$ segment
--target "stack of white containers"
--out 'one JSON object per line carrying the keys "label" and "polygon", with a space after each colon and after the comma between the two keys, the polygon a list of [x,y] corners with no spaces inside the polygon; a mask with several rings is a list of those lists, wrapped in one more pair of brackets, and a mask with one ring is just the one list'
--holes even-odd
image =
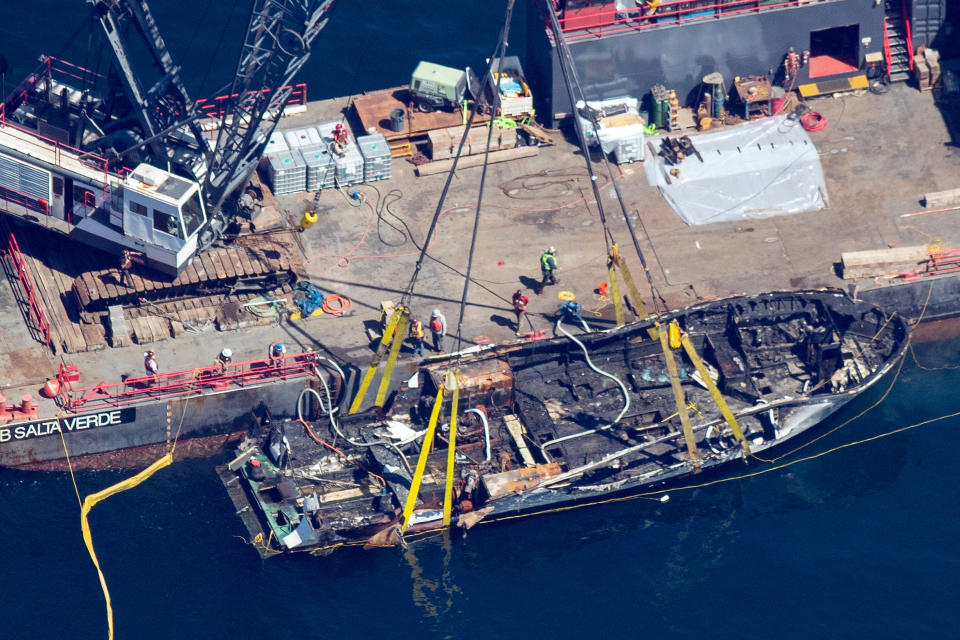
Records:
{"label": "stack of white containers", "polygon": [[282,151],[268,157],[268,166],[271,185],[274,195],[286,195],[304,191],[306,180],[306,166],[299,151]]}
{"label": "stack of white containers", "polygon": [[298,192],[303,190],[303,181],[305,181],[305,167],[298,153],[291,153],[289,146],[281,133],[275,131],[269,139],[265,150],[266,166],[272,190],[277,195],[284,195]]}
{"label": "stack of white containers", "polygon": [[392,153],[383,134],[374,134],[357,138],[357,143],[364,161],[363,182],[370,182],[376,180],[387,179],[391,178],[392,162]]}
{"label": "stack of white containers", "polygon": [[301,148],[300,153],[306,166],[306,190],[315,191],[335,187],[336,166],[329,152],[323,145],[311,147]]}
{"label": "stack of white containers", "polygon": [[[342,156],[332,153],[336,169],[336,185],[343,186],[357,184],[363,182],[364,160],[359,148],[354,140],[349,137]],[[333,133],[339,121],[333,121],[318,125],[317,130],[326,145],[333,143]]]}
{"label": "stack of white containers", "polygon": [[267,143],[264,154],[264,164],[275,196],[356,184],[367,181],[391,178],[392,158],[388,143],[382,134],[363,136],[355,140],[350,135],[342,156],[331,153],[334,130],[340,121],[331,121],[318,126],[273,133]]}

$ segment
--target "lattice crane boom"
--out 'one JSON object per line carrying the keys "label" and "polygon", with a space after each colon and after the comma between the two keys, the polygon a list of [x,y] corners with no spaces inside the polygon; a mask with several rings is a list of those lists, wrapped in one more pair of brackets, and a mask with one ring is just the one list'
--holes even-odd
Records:
{"label": "lattice crane boom", "polygon": [[255,0],[230,93],[230,104],[223,114],[216,143],[209,157],[204,185],[207,202],[215,209],[221,207],[226,197],[242,184],[254,169],[276,124],[277,119],[290,94],[290,82],[309,57],[311,41],[326,24],[326,14],[333,0]]}

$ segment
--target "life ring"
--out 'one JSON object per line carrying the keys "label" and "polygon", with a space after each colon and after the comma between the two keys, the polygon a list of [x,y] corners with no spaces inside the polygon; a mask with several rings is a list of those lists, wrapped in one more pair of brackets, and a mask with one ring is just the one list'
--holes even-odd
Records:
{"label": "life ring", "polygon": [[574,292],[565,290],[558,292],[558,299],[565,301],[570,301],[575,300],[576,296]]}
{"label": "life ring", "polygon": [[352,310],[353,305],[352,300],[344,296],[337,294],[328,294],[324,300],[322,308],[325,313],[337,317],[347,314]]}

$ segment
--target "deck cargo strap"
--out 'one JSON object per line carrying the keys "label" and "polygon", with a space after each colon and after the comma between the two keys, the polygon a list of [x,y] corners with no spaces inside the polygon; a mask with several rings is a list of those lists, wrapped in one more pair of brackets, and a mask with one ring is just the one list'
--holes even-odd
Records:
{"label": "deck cargo strap", "polygon": [[381,383],[378,390],[375,402],[376,406],[382,406],[385,399],[391,377],[404,339],[404,335],[410,314],[409,309],[404,306],[398,306],[394,311],[381,337],[380,343],[363,378],[349,410],[350,415],[356,413],[360,407],[379,366],[380,362],[389,350],[389,354]]}
{"label": "deck cargo strap", "polygon": [[680,381],[676,362],[670,348],[667,328],[658,324],[659,336],[667,367],[676,404],[681,422],[683,433],[691,460],[695,467],[695,471],[700,471],[700,460],[690,420],[688,407]]}
{"label": "deck cargo strap", "polygon": [[409,494],[403,512],[403,519],[401,527],[401,533],[406,531],[411,516],[416,503],[417,497],[429,454],[431,450],[443,401],[444,388],[441,383],[438,389],[423,442],[418,461],[413,477]]}
{"label": "deck cargo strap", "polygon": [[737,440],[741,442],[746,457],[750,455],[749,445],[734,416],[698,354],[686,333],[681,332],[681,343],[691,361],[702,378],[704,383],[720,410],[724,418]]}

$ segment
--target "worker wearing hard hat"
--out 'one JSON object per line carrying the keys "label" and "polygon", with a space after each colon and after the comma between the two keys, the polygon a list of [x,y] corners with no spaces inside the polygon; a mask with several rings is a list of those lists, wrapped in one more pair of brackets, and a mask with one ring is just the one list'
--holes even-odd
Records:
{"label": "worker wearing hard hat", "polygon": [[155,354],[153,350],[148,350],[143,353],[144,359],[145,376],[156,376],[158,372],[158,364],[155,358]]}
{"label": "worker wearing hard hat", "polygon": [[439,309],[434,309],[430,318],[429,324],[432,334],[434,351],[443,353],[443,339],[447,331],[447,327],[445,317],[440,313]]}
{"label": "worker wearing hard hat", "polygon": [[559,268],[556,259],[556,251],[555,247],[551,246],[540,256],[540,264],[543,277],[541,285],[541,292],[546,285],[557,283],[556,272]]}
{"label": "worker wearing hard hat", "polygon": [[228,367],[232,360],[232,350],[228,348],[223,348],[216,358],[216,362],[219,366],[222,374],[226,372]]}

